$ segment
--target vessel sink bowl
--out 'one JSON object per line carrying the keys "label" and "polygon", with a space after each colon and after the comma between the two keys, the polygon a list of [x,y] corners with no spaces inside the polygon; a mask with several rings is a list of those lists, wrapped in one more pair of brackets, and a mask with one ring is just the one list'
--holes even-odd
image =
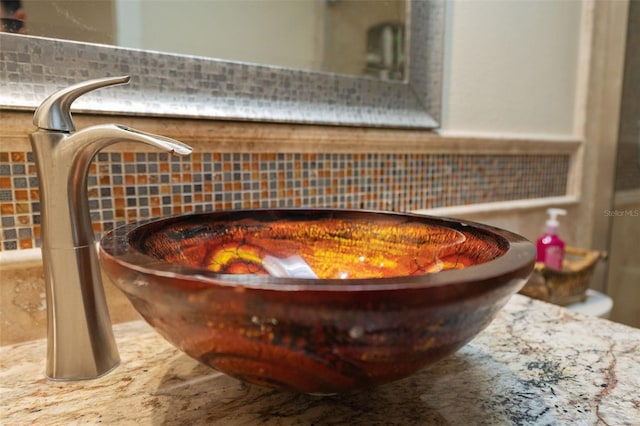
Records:
{"label": "vessel sink bowl", "polygon": [[123,291],[143,318],[171,343],[190,356],[222,372],[246,382],[305,393],[332,394],[370,387],[404,378],[455,352],[485,328],[514,293],[520,290],[533,269],[536,249],[529,241],[510,232],[475,223],[411,214],[354,210],[316,209],[244,210],[183,215],[125,225],[104,236],[100,245],[100,261],[107,275]]}

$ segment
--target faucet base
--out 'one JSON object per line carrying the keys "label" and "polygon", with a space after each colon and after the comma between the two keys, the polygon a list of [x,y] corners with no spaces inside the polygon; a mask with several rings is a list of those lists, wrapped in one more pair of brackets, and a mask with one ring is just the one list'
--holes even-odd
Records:
{"label": "faucet base", "polygon": [[78,381],[91,380],[99,378],[107,375],[118,368],[121,363],[119,358],[116,363],[110,368],[100,373],[96,373],[95,375],[91,375],[86,377],[79,376],[67,377],[57,377],[53,374],[46,373],[46,378],[51,381],[58,382],[69,382]]}
{"label": "faucet base", "polygon": [[[102,282],[96,248],[94,244],[70,249],[52,248],[46,246],[42,248],[48,309],[48,351],[46,376],[54,380],[81,380],[99,377],[118,365],[120,360],[112,328]],[[63,268],[55,268],[50,265],[67,265]]]}

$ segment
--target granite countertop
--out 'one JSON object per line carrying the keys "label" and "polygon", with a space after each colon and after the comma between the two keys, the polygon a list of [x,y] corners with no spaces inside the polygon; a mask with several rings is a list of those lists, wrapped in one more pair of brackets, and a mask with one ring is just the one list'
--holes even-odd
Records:
{"label": "granite countertop", "polygon": [[289,393],[248,385],[198,364],[174,348],[141,320],[114,326],[123,363],[116,370],[99,379],[80,382],[53,382],[44,378],[46,341],[40,340],[0,348],[0,423],[5,424],[221,424],[225,425],[396,424],[464,425],[471,424],[578,424],[637,425],[640,419],[640,330],[571,312],[565,309],[516,295],[487,329],[454,355],[409,378],[373,389],[340,395],[321,397]]}

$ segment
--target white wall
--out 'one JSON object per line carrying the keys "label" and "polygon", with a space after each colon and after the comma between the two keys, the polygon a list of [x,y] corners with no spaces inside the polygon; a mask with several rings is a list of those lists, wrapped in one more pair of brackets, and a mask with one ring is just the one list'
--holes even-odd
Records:
{"label": "white wall", "polygon": [[471,133],[544,135],[549,137],[564,136],[575,136],[576,96],[582,8],[582,1],[575,0],[450,0],[447,4],[443,106],[443,131],[458,134]]}

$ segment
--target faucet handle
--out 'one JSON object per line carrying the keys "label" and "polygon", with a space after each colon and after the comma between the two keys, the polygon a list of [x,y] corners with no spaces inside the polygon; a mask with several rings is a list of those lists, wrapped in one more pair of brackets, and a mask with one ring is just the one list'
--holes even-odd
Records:
{"label": "faucet handle", "polygon": [[40,106],[36,109],[32,123],[40,129],[65,132],[71,132],[75,131],[75,127],[70,110],[71,104],[80,96],[96,89],[113,85],[124,84],[129,82],[131,76],[122,76],[118,77],[111,77],[86,81],[70,86],[52,94],[43,101]]}

